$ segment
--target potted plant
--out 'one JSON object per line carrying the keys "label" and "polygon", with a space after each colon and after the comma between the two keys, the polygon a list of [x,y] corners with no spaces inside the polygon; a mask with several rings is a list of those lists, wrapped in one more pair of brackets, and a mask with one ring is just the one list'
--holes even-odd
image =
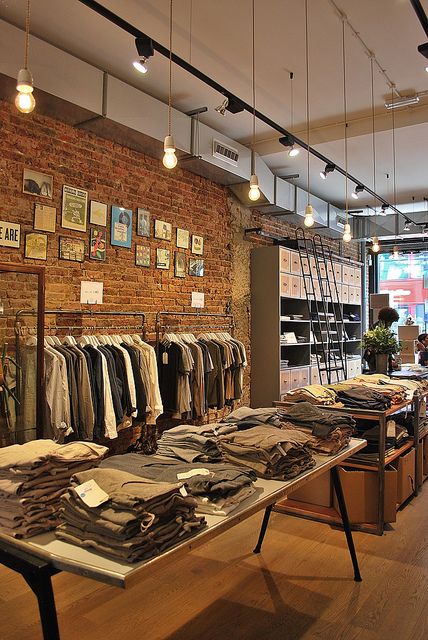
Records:
{"label": "potted plant", "polygon": [[365,332],[362,339],[362,344],[364,351],[364,358],[369,364],[370,370],[380,373],[387,373],[388,369],[388,362],[391,356],[398,353],[401,347],[399,342],[391,329],[382,324],[378,324],[376,327]]}

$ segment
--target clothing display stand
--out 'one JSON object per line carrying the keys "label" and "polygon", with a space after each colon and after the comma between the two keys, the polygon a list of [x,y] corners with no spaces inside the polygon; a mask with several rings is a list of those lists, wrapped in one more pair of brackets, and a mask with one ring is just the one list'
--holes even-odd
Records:
{"label": "clothing display stand", "polygon": [[[339,453],[333,456],[314,456],[316,463],[314,467],[287,481],[257,479],[254,485],[256,492],[225,517],[206,515],[207,527],[194,536],[178,544],[167,551],[147,560],[132,564],[110,559],[87,549],[56,539],[52,532],[38,535],[26,540],[15,539],[0,533],[0,562],[23,576],[30,586],[38,599],[44,640],[60,640],[54,594],[52,589],[51,576],[61,571],[65,571],[96,580],[102,583],[124,588],[152,575],[152,571],[174,562],[199,546],[212,540],[257,513],[265,511],[263,522],[255,552],[260,552],[272,507],[289,494],[342,463],[349,456],[363,449],[367,441],[359,439],[352,439],[349,445]],[[348,546],[354,570],[354,581],[361,581],[357,558],[346,513],[346,506],[340,487],[340,477],[336,489],[341,508]]]}
{"label": "clothing display stand", "polygon": [[[343,466],[365,471],[378,472],[377,519],[376,524],[352,523],[352,529],[380,535],[384,533],[385,525],[384,510],[385,488],[385,467],[411,449],[415,449],[415,479],[420,473],[420,455],[419,450],[420,446],[419,427],[421,402],[428,397],[428,391],[421,393],[415,390],[411,400],[407,400],[384,411],[370,410],[331,406],[325,407],[329,410],[348,414],[356,419],[364,419],[379,423],[379,457],[377,466],[372,466],[350,460],[344,462]],[[413,421],[414,437],[391,454],[386,456],[385,451],[387,421],[395,412],[410,406],[413,413]],[[290,504],[286,502],[281,505],[277,505],[276,510],[293,515],[300,515],[311,519],[311,509],[312,505],[308,504],[304,511],[290,501]],[[339,524],[336,517],[332,514],[327,516],[313,506],[312,516],[316,520]],[[416,480],[413,485],[413,495],[418,496],[418,483]],[[276,401],[275,406],[286,406],[290,403]]]}

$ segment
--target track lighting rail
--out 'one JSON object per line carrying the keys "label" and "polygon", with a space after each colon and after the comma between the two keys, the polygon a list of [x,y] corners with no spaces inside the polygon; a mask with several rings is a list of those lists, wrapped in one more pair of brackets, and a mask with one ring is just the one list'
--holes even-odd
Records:
{"label": "track lighting rail", "polygon": [[[327,157],[290,132],[261,112],[235,95],[226,88],[180,57],[172,52],[171,60],[180,67],[216,91],[228,98],[234,104],[238,105],[277,132],[284,136],[289,136],[293,138],[295,143],[325,164],[330,165],[334,164],[335,170],[350,181],[363,186],[365,191],[381,203],[388,204],[386,200],[364,184],[357,178],[348,173],[341,167],[335,164]],[[150,37],[146,34],[95,0],[77,0],[81,3],[131,35],[135,38]],[[153,49],[168,59],[170,55],[169,49],[158,42],[152,39]],[[400,210],[394,206],[390,205],[390,209],[406,218]]]}

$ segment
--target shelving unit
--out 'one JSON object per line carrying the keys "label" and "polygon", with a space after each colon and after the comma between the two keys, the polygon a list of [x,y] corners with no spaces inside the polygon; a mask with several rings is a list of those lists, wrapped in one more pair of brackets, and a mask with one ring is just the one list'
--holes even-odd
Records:
{"label": "shelving unit", "polygon": [[[327,376],[323,372],[320,377],[317,364],[310,358],[319,350],[311,335],[311,323],[309,314],[321,296],[319,280],[314,279],[314,289],[309,301],[306,297],[299,252],[291,247],[271,246],[253,248],[251,259],[252,284],[251,289],[251,357],[252,361],[251,402],[252,407],[270,406],[288,390],[311,383],[327,383]],[[333,313],[331,305],[339,305],[343,315],[356,314],[359,320],[345,321],[346,335],[338,334],[338,340],[344,347],[347,369],[347,377],[353,377],[361,372],[361,264],[334,257],[332,265],[336,279],[338,300],[327,301],[327,313]],[[307,338],[307,343],[281,344],[281,335],[289,331]],[[315,270],[315,257],[309,256],[310,264]],[[332,269],[327,268],[327,277],[332,278]],[[281,361],[288,361],[288,365],[281,367]],[[291,317],[295,315],[302,316],[297,319]],[[284,316],[291,318],[285,321]]]}
{"label": "shelving unit", "polygon": [[[422,410],[428,396],[428,390],[423,393],[415,392],[412,399],[393,406],[385,411],[378,411],[358,409],[348,409],[341,407],[328,407],[329,410],[346,413],[357,419],[363,419],[379,423],[379,459],[374,465],[366,464],[348,459],[341,465],[343,469],[361,471],[376,475],[377,485],[377,493],[376,497],[377,511],[376,523],[355,523],[351,525],[353,529],[379,535],[383,534],[385,526],[385,473],[393,462],[398,462],[403,461],[406,455],[415,454],[412,463],[412,476],[416,481],[410,480],[412,488],[411,494],[416,496],[424,480],[428,474],[428,428],[425,433],[419,433],[419,424]],[[388,455],[385,451],[387,420],[397,412],[410,406],[413,413],[413,421],[414,437]],[[336,524],[340,527],[340,518],[335,508],[288,498],[276,506],[277,511],[312,519]],[[399,500],[396,506],[397,510],[401,505],[403,500]],[[288,403],[276,402],[277,407]],[[408,499],[408,494],[404,499]]]}

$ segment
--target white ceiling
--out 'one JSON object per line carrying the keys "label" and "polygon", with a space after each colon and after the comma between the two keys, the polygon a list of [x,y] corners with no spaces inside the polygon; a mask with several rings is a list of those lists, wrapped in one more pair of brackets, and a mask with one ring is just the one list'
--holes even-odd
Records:
{"label": "white ceiling", "polygon": [[[251,0],[174,0],[173,50],[242,99],[251,103]],[[136,56],[133,38],[76,0],[32,0],[31,33],[109,72],[119,78],[164,101],[168,93],[168,61],[157,53],[150,60],[150,73],[145,76],[138,74],[131,65]],[[289,70],[294,72],[294,130],[299,137],[305,138],[306,119],[305,94],[304,0],[255,0],[256,22],[256,107],[288,130],[291,126]],[[318,150],[338,164],[344,165],[343,122],[343,87],[341,49],[342,23],[329,0],[309,0],[309,82],[311,139]],[[408,0],[336,0],[403,96],[428,90],[427,62],[417,51],[417,46],[427,39]],[[346,34],[347,89],[349,132],[349,172],[369,186],[373,186],[370,88],[370,62],[361,45],[347,27]],[[413,195],[418,201],[428,194],[428,167],[426,147],[428,140],[428,96],[424,96],[417,107],[404,109],[396,118],[396,180],[397,202],[408,202]],[[221,96],[179,68],[173,67],[173,106],[183,112],[205,105],[209,111],[201,117],[202,121],[238,141],[248,143],[251,136],[251,116],[245,113],[223,117],[213,110],[222,100]],[[102,0],[102,4],[167,47],[169,31],[169,0]],[[382,75],[376,70],[375,80],[377,174],[376,187],[379,193],[393,200],[392,119],[385,119],[384,101],[391,94]],[[278,135],[262,123],[257,123],[257,150],[273,170],[282,175],[299,172],[298,184],[306,185],[306,161],[304,152],[292,161],[277,142]],[[326,182],[319,179],[320,163],[314,159],[311,163],[312,192],[343,207],[345,198],[344,179],[333,173]],[[23,28],[26,0],[0,0],[0,18]],[[423,0],[424,7],[428,14],[428,0]],[[370,199],[361,198],[360,203],[370,203]]]}

